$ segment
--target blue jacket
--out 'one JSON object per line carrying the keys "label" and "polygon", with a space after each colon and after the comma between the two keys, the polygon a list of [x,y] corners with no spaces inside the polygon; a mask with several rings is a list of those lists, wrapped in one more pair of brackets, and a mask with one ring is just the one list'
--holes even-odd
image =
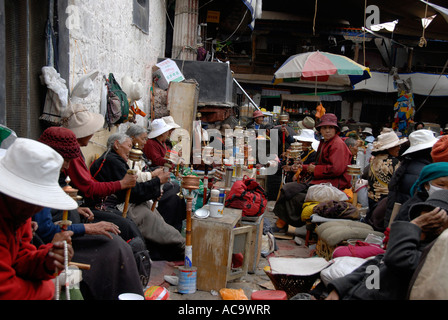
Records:
{"label": "blue jacket", "polygon": [[[33,216],[33,220],[38,223],[38,228],[36,232],[39,237],[46,243],[51,242],[55,234],[62,231],[60,227],[53,222],[52,217],[51,208],[45,208]],[[69,232],[73,230],[74,236],[81,235],[85,235],[85,228],[83,224],[73,224],[68,227]]]}

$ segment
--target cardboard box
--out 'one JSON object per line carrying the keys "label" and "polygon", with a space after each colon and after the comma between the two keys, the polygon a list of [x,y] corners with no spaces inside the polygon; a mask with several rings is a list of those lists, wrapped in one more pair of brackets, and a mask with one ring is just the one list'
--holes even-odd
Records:
{"label": "cardboard box", "polygon": [[163,90],[167,90],[170,82],[180,82],[186,80],[177,65],[174,61],[170,59],[166,59],[156,64],[153,70],[153,78],[155,83]]}

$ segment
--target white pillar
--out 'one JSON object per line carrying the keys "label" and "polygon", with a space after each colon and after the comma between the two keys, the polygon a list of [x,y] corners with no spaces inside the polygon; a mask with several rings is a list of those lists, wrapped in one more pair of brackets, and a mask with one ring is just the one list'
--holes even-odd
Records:
{"label": "white pillar", "polygon": [[172,59],[189,60],[196,60],[197,40],[198,14],[198,6],[199,0],[176,0],[174,24],[174,28],[172,52]]}

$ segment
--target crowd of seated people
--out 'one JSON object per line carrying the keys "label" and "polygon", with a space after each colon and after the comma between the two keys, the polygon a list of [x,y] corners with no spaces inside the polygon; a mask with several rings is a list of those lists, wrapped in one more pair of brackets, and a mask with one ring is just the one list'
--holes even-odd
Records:
{"label": "crowd of seated people", "polygon": [[[183,260],[185,241],[180,232],[181,223],[185,216],[185,201],[178,197],[179,185],[170,179],[170,173],[162,169],[169,146],[166,142],[175,126],[169,120],[155,119],[148,130],[135,124],[129,124],[125,133],[118,132],[110,135],[105,152],[88,167],[81,150],[104,125],[104,117],[89,111],[81,105],[70,105],[61,125],[47,128],[38,140],[18,138],[8,133],[10,140],[2,145],[0,156],[0,221],[1,231],[0,299],[54,299],[56,294],[55,277],[64,269],[66,260],[90,265],[90,269],[84,271],[80,289],[83,299],[102,300],[116,300],[121,292],[132,292],[142,295],[147,279],[142,281],[143,274],[148,275],[135,257],[132,241],[139,238],[151,259]],[[401,140],[393,130],[385,130],[373,140],[367,141],[363,135],[343,137],[335,114],[328,113],[322,116],[312,129],[304,129],[293,138],[302,143],[306,152],[299,166],[292,168],[292,179],[284,184],[273,210],[278,219],[277,232],[289,224],[297,224],[306,193],[311,186],[327,183],[343,192],[353,186],[346,167],[356,163],[355,141],[359,141],[358,150],[369,143],[373,146],[371,155],[362,169],[368,192],[369,215],[364,222],[387,235],[386,251],[345,276],[330,282],[326,299],[407,299],[414,275],[426,258],[425,252],[431,248],[448,226],[447,206],[448,180],[448,135],[437,137],[429,130],[419,128]],[[374,265],[378,267],[384,283],[377,291],[366,288],[365,269]],[[67,183],[77,190],[83,199],[76,202],[63,191]],[[144,154],[137,165],[129,160],[129,153],[138,146]],[[65,228],[57,224],[67,212],[71,225]],[[293,201],[293,210],[285,210],[287,201]],[[392,212],[395,204],[401,205],[395,216]],[[136,170],[135,175],[127,172],[132,165]],[[127,215],[123,215],[124,205],[128,200]],[[130,189],[129,200],[125,197]]]}

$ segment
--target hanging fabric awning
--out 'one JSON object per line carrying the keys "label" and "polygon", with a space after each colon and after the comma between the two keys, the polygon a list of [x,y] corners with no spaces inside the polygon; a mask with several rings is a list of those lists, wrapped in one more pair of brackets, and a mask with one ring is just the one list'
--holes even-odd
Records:
{"label": "hanging fabric awning", "polygon": [[441,14],[448,23],[448,9],[428,2],[423,0],[420,1],[426,4],[427,4],[433,8]]}
{"label": "hanging fabric awning", "polygon": [[[401,80],[405,81],[410,78],[412,83],[412,90],[414,94],[422,95],[426,96],[430,94],[433,96],[448,96],[448,75],[443,75],[424,73],[400,73],[399,75]],[[384,73],[371,71],[371,78],[367,81],[361,81],[355,85],[355,90],[367,90],[377,92],[382,92],[386,93],[397,92],[393,78],[389,73]],[[433,87],[435,88],[431,93]]]}
{"label": "hanging fabric awning", "polygon": [[253,30],[255,26],[255,19],[257,19],[261,18],[262,10],[262,0],[242,0],[243,2],[247,7],[251,14],[252,18],[251,22],[249,25],[249,27]]}

